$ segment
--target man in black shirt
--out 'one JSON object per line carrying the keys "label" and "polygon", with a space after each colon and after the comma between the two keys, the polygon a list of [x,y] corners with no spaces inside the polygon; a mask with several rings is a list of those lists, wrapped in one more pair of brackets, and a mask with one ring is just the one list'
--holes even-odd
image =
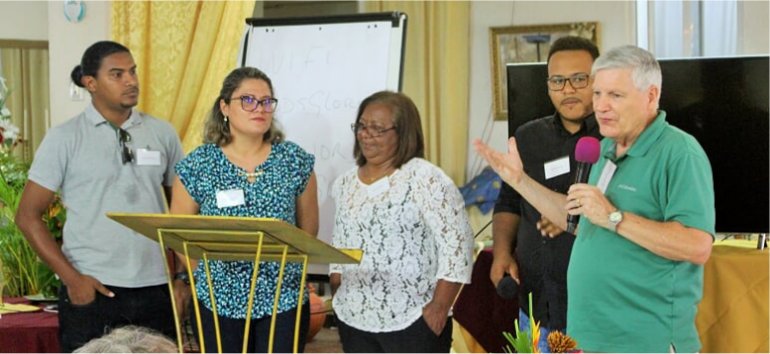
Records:
{"label": "man in black shirt", "polygon": [[[532,292],[534,319],[541,324],[540,348],[544,352],[548,352],[546,338],[551,330],[565,331],[567,299],[566,276],[571,250],[575,237],[554,226],[507,184],[503,184],[493,215],[494,261],[489,275],[496,287],[506,272],[519,284],[519,321],[521,329],[525,332],[529,325],[528,294]],[[574,156],[574,149],[578,139],[584,136],[593,136],[601,139],[592,108],[592,89],[590,85],[590,75],[592,63],[599,55],[598,48],[588,40],[577,37],[563,37],[554,42],[548,55],[548,94],[556,109],[555,114],[526,123],[516,130],[515,135],[525,172],[541,184],[555,191],[566,194],[577,166]]]}

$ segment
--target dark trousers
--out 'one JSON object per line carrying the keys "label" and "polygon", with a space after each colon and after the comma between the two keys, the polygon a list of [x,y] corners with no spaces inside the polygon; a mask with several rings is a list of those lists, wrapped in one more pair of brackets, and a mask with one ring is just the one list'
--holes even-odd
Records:
{"label": "dark trousers", "polygon": [[[296,307],[295,309],[277,314],[275,328],[273,344],[273,353],[290,353],[294,351],[293,347],[296,318]],[[223,353],[242,353],[246,319],[236,319],[218,316]],[[268,350],[271,316],[267,316],[259,319],[252,319],[250,323],[249,338],[246,353],[266,353]],[[218,352],[213,316],[213,312],[204,306],[200,306],[201,320],[205,345],[205,352],[214,354]],[[309,327],[310,307],[308,302],[301,307],[301,321],[298,342],[298,352],[303,352]],[[198,331],[197,326],[193,326],[196,338],[198,338]],[[190,309],[191,317],[195,321],[194,309]]]}
{"label": "dark trousers", "polygon": [[97,292],[93,302],[83,305],[73,305],[69,299],[66,286],[62,285],[59,290],[58,308],[59,312],[59,338],[62,352],[71,352],[80,347],[92,339],[100,337],[109,332],[113,329],[127,325],[133,325],[150,328],[175,340],[176,335],[172,309],[169,294],[168,286],[164,285],[138,288],[125,288],[110,286],[105,286],[116,295],[112,298],[107,297]]}
{"label": "dark trousers", "polygon": [[428,326],[424,319],[421,317],[408,327],[402,330],[391,332],[373,333],[360,330],[347,325],[343,321],[338,321],[339,327],[339,333],[343,347],[343,351],[347,353],[448,353],[451,347],[453,326],[451,317],[449,317],[441,334],[437,336]]}

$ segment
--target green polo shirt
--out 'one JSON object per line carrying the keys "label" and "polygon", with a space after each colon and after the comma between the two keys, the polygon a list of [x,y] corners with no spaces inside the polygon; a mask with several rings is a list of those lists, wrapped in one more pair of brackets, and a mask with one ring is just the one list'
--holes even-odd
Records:
{"label": "green polo shirt", "polygon": [[[700,350],[700,343],[695,325],[697,307],[702,295],[703,267],[689,262],[674,261],[661,257],[609,230],[593,224],[586,218],[581,218],[568,269],[568,333],[576,339],[581,349],[598,352],[668,352],[670,344],[679,352],[695,352]],[[605,195],[618,209],[653,220],[679,222],[687,227],[696,228],[714,235],[715,219],[714,194],[712,173],[708,158],[695,138],[665,122],[665,112],[661,111],[654,122],[644,130],[625,155],[615,159],[615,141],[604,138],[601,145],[602,155],[590,174],[589,183],[595,186],[608,161],[613,161],[617,168],[607,187]]]}

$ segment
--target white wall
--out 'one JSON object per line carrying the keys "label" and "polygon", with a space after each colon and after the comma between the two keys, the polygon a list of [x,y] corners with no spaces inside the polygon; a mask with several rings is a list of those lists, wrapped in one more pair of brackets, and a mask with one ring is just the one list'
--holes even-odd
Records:
{"label": "white wall", "polygon": [[738,24],[743,27],[739,31],[739,37],[741,41],[738,46],[740,54],[766,54],[770,53],[770,25],[768,20],[770,12],[770,2],[766,0],[761,1],[741,1],[738,5]]}
{"label": "white wall", "polygon": [[469,120],[469,144],[467,174],[468,180],[476,175],[485,164],[481,162],[470,144],[472,140],[483,137],[493,147],[500,150],[506,150],[507,132],[507,121],[493,121],[493,107],[489,39],[489,27],[595,21],[599,22],[599,47],[601,51],[624,44],[635,44],[635,3],[628,1],[577,1],[482,1],[471,3],[471,54]]}
{"label": "white wall", "polygon": [[31,40],[48,40],[48,3],[44,1],[0,1],[0,39]]}
{"label": "white wall", "polygon": [[86,12],[82,21],[78,23],[69,23],[63,15],[63,1],[51,1],[47,3],[49,16],[48,21],[50,92],[50,104],[51,108],[50,119],[52,127],[59,124],[81,112],[90,100],[89,94],[84,91],[84,99],[80,101],[72,101],[69,94],[71,81],[70,74],[73,68],[80,63],[83,53],[93,42],[110,39],[110,2],[104,1],[85,1],[86,7]]}

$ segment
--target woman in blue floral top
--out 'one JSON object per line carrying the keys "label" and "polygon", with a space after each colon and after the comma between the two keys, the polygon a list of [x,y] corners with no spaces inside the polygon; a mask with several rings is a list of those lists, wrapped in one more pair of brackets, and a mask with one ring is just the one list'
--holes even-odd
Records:
{"label": "woman in blue floral top", "polygon": [[[233,70],[224,80],[222,89],[205,124],[204,144],[193,151],[176,165],[177,178],[173,187],[171,213],[228,216],[277,218],[295,225],[315,237],[318,229],[318,214],[316,178],[313,172],[314,157],[292,142],[284,141],[283,135],[273,122],[273,113],[279,101],[274,97],[271,80],[257,68],[244,67]],[[247,261],[209,261],[222,342],[222,352],[242,352],[250,279],[254,263]],[[274,294],[279,268],[279,262],[260,262],[259,271],[249,336],[248,352],[267,352]],[[279,301],[273,352],[292,352],[299,289],[302,273],[300,263],[288,263],[285,269]],[[202,327],[207,351],[217,351],[211,302],[204,267],[197,267],[194,272],[198,301],[201,306]],[[309,308],[306,294],[302,310],[299,350],[303,351],[309,318]]]}

